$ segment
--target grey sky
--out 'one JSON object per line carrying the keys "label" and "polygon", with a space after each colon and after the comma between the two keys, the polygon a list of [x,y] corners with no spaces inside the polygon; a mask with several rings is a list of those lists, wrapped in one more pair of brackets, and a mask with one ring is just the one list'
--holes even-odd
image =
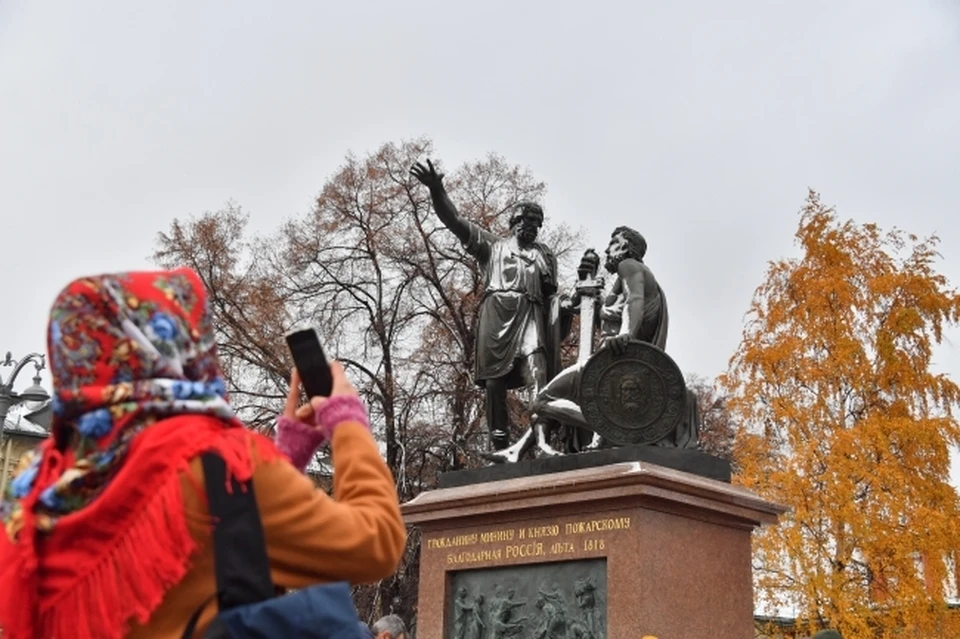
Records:
{"label": "grey sky", "polygon": [[[589,227],[590,242],[601,250],[612,227],[626,223],[644,232],[650,245],[647,262],[662,281],[672,309],[669,350],[684,370],[714,376],[724,368],[740,337],[742,315],[769,259],[797,254],[791,240],[808,185],[845,216],[942,236],[943,272],[960,285],[960,118],[960,5],[950,0],[651,2],[250,2],[38,2],[2,0],[0,4],[0,206],[5,295],[0,321],[0,351],[43,350],[48,305],[61,286],[80,274],[145,267],[156,235],[175,217],[216,209],[232,198],[250,212],[255,228],[270,229],[284,217],[308,211],[313,197],[349,150],[364,154],[386,141],[429,135],[448,167],[496,151],[548,182],[547,217]],[[960,375],[960,331],[951,331],[952,344],[938,352],[938,367]]]}

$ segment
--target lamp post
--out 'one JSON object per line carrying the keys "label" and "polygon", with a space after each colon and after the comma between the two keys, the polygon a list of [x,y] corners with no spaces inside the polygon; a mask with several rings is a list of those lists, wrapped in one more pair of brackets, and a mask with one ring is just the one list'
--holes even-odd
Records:
{"label": "lamp post", "polygon": [[[0,366],[15,366],[5,383],[0,375],[0,437],[4,434],[7,414],[11,407],[25,401],[35,401],[40,402],[48,400],[50,396],[40,384],[40,373],[45,367],[45,356],[38,353],[32,353],[15,362],[11,352],[7,352],[4,360],[0,362]],[[11,460],[13,437],[7,436],[3,453],[2,474],[0,478],[0,493],[5,494]],[[35,370],[32,385],[20,393],[14,392],[13,385],[19,373],[25,368],[28,363],[33,363]]]}
{"label": "lamp post", "polygon": [[[42,402],[48,400],[50,397],[46,390],[40,385],[40,373],[45,367],[45,356],[38,353],[32,353],[17,361],[13,359],[11,352],[7,352],[4,360],[0,362],[0,366],[14,366],[13,370],[5,382],[0,385],[0,428],[4,427],[7,415],[10,408],[22,402],[29,401]],[[14,392],[13,385],[20,372],[25,368],[28,363],[33,363],[35,370],[35,375],[33,379],[33,384],[23,391],[19,393]]]}

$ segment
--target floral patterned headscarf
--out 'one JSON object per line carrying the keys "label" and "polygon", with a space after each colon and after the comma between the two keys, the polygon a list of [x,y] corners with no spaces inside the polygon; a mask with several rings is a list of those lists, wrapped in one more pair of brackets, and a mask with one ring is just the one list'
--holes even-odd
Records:
{"label": "floral patterned headscarf", "polygon": [[[137,585],[140,592],[125,592],[114,604],[118,613],[105,621],[93,617],[88,597],[110,597],[109,581],[119,591],[137,581],[132,571],[144,570],[148,579],[166,564],[171,576],[183,573],[192,544],[176,505],[182,502],[177,472],[203,450],[217,450],[240,479],[250,475],[248,435],[228,405],[203,285],[194,271],[182,269],[173,271],[129,273],[77,279],[61,292],[52,307],[48,335],[48,351],[54,386],[52,436],[23,459],[0,504],[5,529],[0,554],[0,588],[0,623],[11,638],[43,636],[83,636],[84,619],[92,635],[119,633],[130,615],[143,621],[159,600],[150,582]],[[45,592],[61,589],[75,594],[73,606],[60,591],[56,608],[45,610],[37,570],[38,561],[69,564],[70,570],[54,571],[61,581],[43,586]],[[21,614],[32,605],[36,615],[28,623],[11,621]],[[151,539],[128,539],[130,550],[123,554],[124,540],[139,534],[156,535]],[[43,558],[36,553],[36,537],[45,537]],[[10,593],[11,588],[28,592],[23,596]],[[109,531],[94,530],[109,521]],[[19,562],[19,573],[9,566]]]}

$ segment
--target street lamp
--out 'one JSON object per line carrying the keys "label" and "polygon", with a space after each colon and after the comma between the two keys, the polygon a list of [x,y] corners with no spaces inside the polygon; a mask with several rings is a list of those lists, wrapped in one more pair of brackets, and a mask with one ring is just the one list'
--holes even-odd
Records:
{"label": "street lamp", "polygon": [[[32,353],[15,362],[11,352],[7,352],[4,361],[0,362],[0,366],[15,366],[5,383],[0,384],[0,428],[4,427],[9,408],[25,401],[42,402],[50,399],[49,393],[40,385],[41,380],[40,373],[45,367],[45,356],[38,353]],[[13,385],[18,375],[28,363],[33,363],[35,370],[35,374],[32,385],[20,393],[13,392]]]}

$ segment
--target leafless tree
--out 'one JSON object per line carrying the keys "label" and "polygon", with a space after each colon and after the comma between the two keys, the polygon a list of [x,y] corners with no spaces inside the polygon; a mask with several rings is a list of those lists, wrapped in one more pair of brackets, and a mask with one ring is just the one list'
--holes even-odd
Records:
{"label": "leafless tree", "polygon": [[[310,213],[287,220],[269,235],[249,235],[244,214],[235,205],[185,221],[177,220],[159,237],[155,260],[164,266],[189,265],[198,271],[206,284],[218,328],[218,340],[233,398],[253,427],[268,429],[285,393],[290,362],[282,336],[297,325],[312,324],[325,336],[327,350],[342,362],[369,406],[374,429],[383,442],[387,461],[397,480],[399,496],[403,502],[436,485],[439,473],[479,463],[474,453],[483,447],[482,396],[472,380],[476,318],[482,291],[482,273],[432,213],[428,194],[408,174],[413,162],[433,154],[429,139],[382,145],[381,149],[360,159],[351,155],[324,185]],[[546,188],[527,171],[493,155],[450,171],[445,183],[464,216],[496,232],[506,234],[510,208],[521,200],[542,200]],[[419,547],[413,542],[396,576],[372,588],[357,589],[358,609],[371,618],[394,609],[410,615],[415,608]],[[570,275],[579,245],[578,234],[550,221],[548,208],[544,240],[556,250],[563,274]]]}

